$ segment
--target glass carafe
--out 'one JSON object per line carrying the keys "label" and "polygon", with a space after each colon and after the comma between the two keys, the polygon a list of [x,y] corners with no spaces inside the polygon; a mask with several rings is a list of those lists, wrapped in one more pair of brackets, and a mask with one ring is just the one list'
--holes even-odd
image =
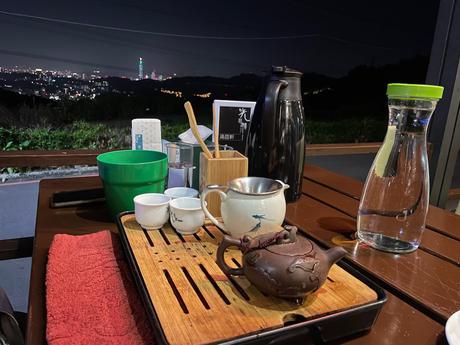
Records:
{"label": "glass carafe", "polygon": [[389,84],[387,91],[389,107],[389,122],[385,140],[375,158],[368,175],[359,207],[357,223],[359,239],[377,249],[397,253],[406,253],[416,250],[419,246],[425,223],[429,199],[429,174],[426,137],[428,124],[438,101],[442,97],[443,88],[438,86],[406,84]]}

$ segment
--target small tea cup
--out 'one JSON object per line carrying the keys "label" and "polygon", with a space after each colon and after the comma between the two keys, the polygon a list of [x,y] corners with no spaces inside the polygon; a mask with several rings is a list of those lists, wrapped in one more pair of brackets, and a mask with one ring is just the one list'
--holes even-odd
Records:
{"label": "small tea cup", "polygon": [[170,197],[172,198],[170,199],[175,199],[183,197],[197,198],[198,196],[198,192],[196,189],[185,187],[176,187],[172,188],[168,188],[164,193],[164,194]]}
{"label": "small tea cup", "polygon": [[170,205],[170,219],[171,225],[175,228],[177,232],[187,235],[196,233],[204,223],[205,217],[204,213],[201,207],[200,199],[196,198],[183,197],[171,200]]}
{"label": "small tea cup", "polygon": [[159,229],[168,221],[169,215],[169,203],[171,199],[170,197],[163,194],[155,193],[147,193],[139,195],[134,198],[135,214],[136,221],[145,229]]}

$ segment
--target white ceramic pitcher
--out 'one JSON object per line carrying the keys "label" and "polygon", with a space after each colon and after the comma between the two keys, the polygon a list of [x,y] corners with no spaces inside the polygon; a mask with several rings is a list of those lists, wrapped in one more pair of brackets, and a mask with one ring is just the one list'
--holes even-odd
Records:
{"label": "white ceramic pitcher", "polygon": [[[267,178],[257,177],[245,177],[235,179],[229,182],[228,186],[214,185],[210,185],[205,188],[201,195],[201,204],[206,216],[217,226],[235,238],[247,233],[257,235],[261,232],[278,231],[285,218],[286,206],[284,190],[290,187],[281,181]],[[218,192],[221,198],[221,212],[224,224],[219,221],[207,210],[205,200],[207,195],[213,192]]]}

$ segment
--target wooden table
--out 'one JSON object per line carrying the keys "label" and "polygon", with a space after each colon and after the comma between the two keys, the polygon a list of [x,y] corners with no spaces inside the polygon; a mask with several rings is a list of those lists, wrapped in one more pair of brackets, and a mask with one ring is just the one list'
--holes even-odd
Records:
{"label": "wooden table", "polygon": [[[445,321],[454,312],[460,309],[460,217],[434,207],[430,208],[425,232],[420,249],[413,253],[404,255],[395,255],[378,251],[348,239],[338,232],[347,229],[353,229],[357,226],[355,220],[363,183],[314,166],[306,166],[304,173],[303,195],[299,201],[288,206],[286,218],[288,222],[296,225],[309,236],[326,246],[330,246],[340,243],[349,251],[347,261],[386,289],[389,298],[370,333],[341,341],[347,344],[440,344],[445,343],[444,328]],[[107,218],[104,204],[56,209],[49,208],[49,201],[53,192],[100,187],[99,177],[88,177],[42,180],[40,184],[36,229],[30,286],[27,344],[45,344],[46,315],[44,294],[45,290],[44,282],[48,248],[55,233],[84,234],[106,229],[116,232],[116,226]]]}

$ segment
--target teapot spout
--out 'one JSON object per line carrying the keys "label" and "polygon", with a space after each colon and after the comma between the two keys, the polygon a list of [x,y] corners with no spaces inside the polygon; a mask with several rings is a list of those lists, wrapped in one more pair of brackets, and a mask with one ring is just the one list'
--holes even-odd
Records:
{"label": "teapot spout", "polygon": [[336,247],[330,248],[330,249],[326,251],[326,255],[329,261],[329,265],[331,266],[347,254],[347,252],[343,247],[337,246]]}

